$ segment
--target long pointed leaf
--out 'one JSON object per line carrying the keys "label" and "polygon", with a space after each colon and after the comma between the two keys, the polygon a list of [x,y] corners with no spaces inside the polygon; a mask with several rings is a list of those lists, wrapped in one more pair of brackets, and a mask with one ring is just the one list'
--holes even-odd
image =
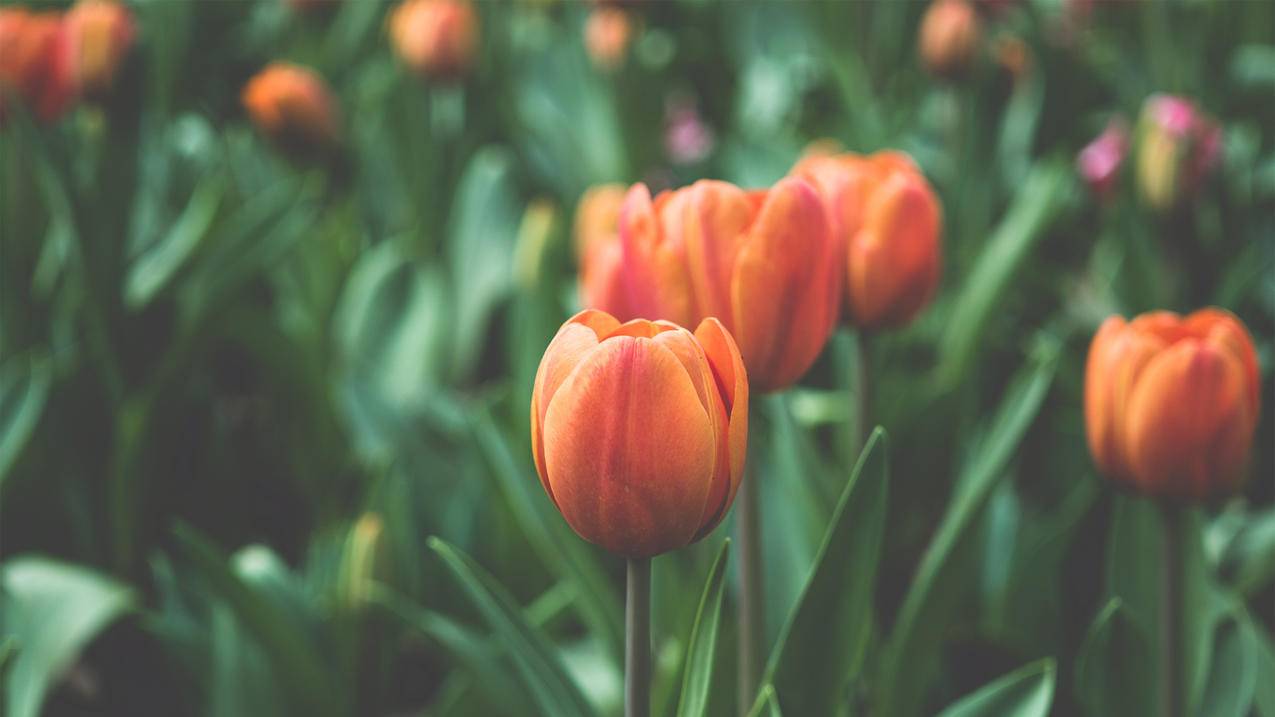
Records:
{"label": "long pointed leaf", "polygon": [[994,681],[950,706],[940,713],[939,717],[1044,717],[1048,715],[1053,695],[1056,676],[1056,667],[1053,659],[1044,659],[1026,666]]}
{"label": "long pointed leaf", "polygon": [[707,709],[716,654],[716,644],[720,620],[725,570],[730,544],[729,538],[724,541],[711,568],[697,611],[691,634],[677,714],[681,717],[703,716]]}

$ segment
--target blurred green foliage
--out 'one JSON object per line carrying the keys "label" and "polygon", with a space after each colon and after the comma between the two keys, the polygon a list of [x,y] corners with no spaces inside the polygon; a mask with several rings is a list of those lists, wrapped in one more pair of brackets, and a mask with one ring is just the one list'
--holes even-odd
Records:
{"label": "blurred green foliage", "polygon": [[[946,84],[927,77],[914,58],[921,3],[640,3],[628,9],[641,22],[626,64],[612,75],[593,68],[581,40],[589,5],[549,2],[479,3],[481,48],[473,74],[456,86],[420,81],[398,66],[386,45],[383,2],[348,0],[302,15],[281,2],[134,2],[140,37],[111,98],[43,128],[16,110],[0,135],[0,669],[6,714],[618,714],[622,684],[621,562],[578,540],[542,493],[530,459],[527,410],[534,372],[547,340],[576,306],[569,217],[582,190],[599,181],[644,181],[662,188],[709,176],[760,186],[781,178],[810,140],[832,137],[857,152],[900,147],[919,161],[944,202],[945,273],[936,303],[909,329],[872,338],[877,419],[887,430],[858,457],[852,332],[842,328],[800,388],[755,402],[750,459],[763,496],[768,640],[775,648],[755,714],[993,715],[1156,714],[1159,522],[1154,508],[1101,482],[1089,459],[1083,434],[1082,383],[1087,340],[1105,315],[1216,304],[1236,312],[1253,331],[1262,365],[1264,409],[1244,494],[1192,512],[1188,522],[1188,685],[1193,714],[1275,717],[1275,453],[1271,372],[1275,327],[1275,4],[1255,2],[1098,3],[1087,16],[1049,0],[986,4],[981,58],[965,79]],[[730,521],[699,544],[654,561],[655,709],[661,714],[734,714],[734,583],[718,559]],[[1095,202],[1073,175],[1072,158],[1115,112],[1133,118],[1145,96],[1163,90],[1193,97],[1225,127],[1221,168],[1192,203],[1164,216],[1141,206],[1125,173],[1113,202]],[[346,142],[330,161],[296,165],[275,152],[247,124],[237,94],[250,74],[275,58],[314,66],[340,98]],[[679,165],[664,148],[669,107],[690,104],[715,140],[706,156]],[[1027,69],[1017,76],[995,62],[996,40],[1013,37],[1029,48]]]}

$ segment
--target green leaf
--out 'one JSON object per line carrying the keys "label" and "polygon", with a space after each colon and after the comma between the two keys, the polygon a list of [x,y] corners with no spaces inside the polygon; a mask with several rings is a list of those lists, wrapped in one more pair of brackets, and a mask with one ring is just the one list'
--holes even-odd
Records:
{"label": "green leaf", "polygon": [[1051,384],[1057,367],[1058,345],[1041,341],[1029,366],[1021,370],[1006,394],[985,438],[959,476],[955,493],[939,526],[924,554],[885,649],[878,695],[878,713],[905,717],[919,712],[926,692],[924,688],[938,660],[944,629],[960,602],[956,597],[971,577],[957,568],[956,556],[972,529],[1028,428],[1038,412]]}
{"label": "green leaf", "polygon": [[490,314],[495,305],[511,291],[514,285],[513,264],[517,234],[522,214],[513,180],[513,161],[506,151],[491,146],[476,153],[461,178],[452,210],[448,245],[451,270],[455,283],[455,311],[452,343],[454,350],[452,369],[455,376],[464,377],[472,371],[483,348]]}
{"label": "green leaf", "polygon": [[179,523],[174,532],[184,553],[207,582],[210,590],[226,602],[239,620],[260,643],[273,664],[290,699],[309,713],[319,715],[338,715],[344,713],[344,703],[333,674],[324,663],[317,645],[305,634],[298,631],[295,621],[275,603],[254,589],[232,570],[226,558],[210,543],[193,529]]}
{"label": "green leaf", "polygon": [[184,210],[167,233],[132,261],[125,280],[124,296],[126,307],[135,310],[144,307],[163,289],[182,267],[208,233],[227,187],[220,174],[212,174],[203,180],[195,190]]}
{"label": "green leaf", "polygon": [[1055,662],[1051,657],[1025,666],[992,682],[950,706],[940,713],[939,717],[1047,717],[1052,700],[1056,676]]}
{"label": "green leaf", "polygon": [[[1246,595],[1255,594],[1275,579],[1275,509],[1268,509],[1245,517],[1245,521],[1237,533],[1227,544],[1221,556],[1220,572],[1230,577],[1231,581],[1239,592]],[[0,475],[3,475],[3,461],[0,461]]]}
{"label": "green leaf", "polygon": [[711,568],[701,598],[691,633],[683,675],[682,688],[677,714],[682,717],[698,717],[707,713],[713,669],[716,658],[716,645],[721,613],[725,568],[731,540],[726,538]]}
{"label": "green leaf", "polygon": [[0,570],[0,601],[3,632],[14,637],[18,652],[6,677],[5,714],[11,717],[34,717],[40,713],[45,694],[97,634],[135,606],[135,594],[125,586],[87,569],[38,557],[20,557],[7,562]]}
{"label": "green leaf", "polygon": [[521,529],[541,559],[563,580],[575,586],[582,618],[596,635],[601,637],[616,660],[622,660],[624,643],[622,603],[603,569],[588,547],[577,538],[555,508],[526,464],[515,459],[506,440],[494,423],[488,409],[472,410],[474,435],[478,445],[491,467],[490,472],[497,482]]}
{"label": "green leaf", "polygon": [[[1205,685],[1199,715],[1210,717],[1244,717],[1249,714],[1254,701],[1258,679],[1259,648],[1250,632],[1244,630],[1236,620],[1226,620],[1218,627],[1211,669]],[[1271,679],[1273,673],[1267,673],[1266,680]]]}
{"label": "green leaf", "polygon": [[751,717],[782,717],[782,713],[774,686],[766,683],[759,691],[757,700],[748,714]]}
{"label": "green leaf", "polygon": [[549,639],[541,632],[529,624],[512,596],[485,571],[460,550],[433,536],[428,542],[429,548],[442,559],[444,564],[466,591],[475,605],[510,651],[527,690],[545,715],[590,715],[592,710],[567,672]]}
{"label": "green leaf", "polygon": [[1272,645],[1270,637],[1258,621],[1246,611],[1240,609],[1238,618],[1242,629],[1246,635],[1249,643],[1254,645],[1258,675],[1263,676],[1257,683],[1254,698],[1255,710],[1263,717],[1275,717],[1275,680],[1264,677],[1275,674],[1275,646]]}
{"label": "green leaf", "polygon": [[1144,626],[1138,624],[1119,598],[1113,598],[1099,614],[1090,628],[1077,658],[1076,667],[1076,689],[1078,700],[1089,714],[1102,715],[1138,714],[1156,703],[1156,656],[1153,652]]}
{"label": "green leaf", "polygon": [[441,646],[469,670],[482,686],[483,696],[507,713],[513,714],[526,707],[521,699],[517,686],[511,678],[506,665],[500,661],[488,641],[472,630],[439,613],[420,607],[396,592],[384,586],[376,586],[372,593],[372,600],[383,607],[406,626],[419,631]]}
{"label": "green leaf", "polygon": [[1071,166],[1054,162],[1036,165],[1028,174],[1004,218],[988,240],[969,275],[962,281],[963,289],[957,298],[940,345],[941,360],[938,371],[940,383],[945,386],[952,386],[964,376],[982,339],[988,320],[1015,276],[1021,275],[1019,269],[1035,244],[1045,235],[1050,224],[1065,207],[1073,194]]}
{"label": "green leaf", "polygon": [[872,628],[872,605],[879,557],[884,534],[888,485],[888,446],[885,432],[879,427],[872,434],[841,495],[804,588],[772,652],[764,681],[773,685],[782,703],[795,714],[833,714],[862,665]]}
{"label": "green leaf", "polygon": [[0,489],[2,491],[6,477],[33,433],[43,412],[48,395],[51,378],[48,363],[44,359],[14,357],[0,366]]}

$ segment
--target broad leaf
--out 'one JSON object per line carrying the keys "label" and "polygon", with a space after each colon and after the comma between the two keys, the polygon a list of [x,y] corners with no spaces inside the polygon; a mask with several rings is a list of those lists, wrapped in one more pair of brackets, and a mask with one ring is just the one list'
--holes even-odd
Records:
{"label": "broad leaf", "polygon": [[10,717],[34,717],[39,714],[47,692],[98,633],[135,606],[135,596],[129,588],[87,569],[42,558],[25,556],[11,560],[0,569],[0,619],[0,632],[13,637],[17,653],[6,676],[4,713]]}
{"label": "broad leaf", "polygon": [[1147,635],[1147,627],[1136,622],[1119,598],[1113,598],[1100,613],[1089,630],[1076,661],[1076,689],[1078,701],[1090,714],[1101,715],[1135,714],[1156,703],[1156,658]]}
{"label": "broad leaf", "polygon": [[861,667],[872,628],[872,600],[884,529],[888,488],[888,446],[884,431],[878,427],[870,438],[839,499],[811,573],[770,658],[765,682],[773,684],[782,705],[795,714],[832,714]]}

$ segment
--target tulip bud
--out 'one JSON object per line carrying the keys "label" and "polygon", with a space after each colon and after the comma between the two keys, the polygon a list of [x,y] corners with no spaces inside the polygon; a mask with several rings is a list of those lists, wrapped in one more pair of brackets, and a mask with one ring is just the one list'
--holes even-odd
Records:
{"label": "tulip bud", "polygon": [[1242,479],[1259,412],[1259,378],[1257,360],[1252,341],[1243,324],[1229,312],[1209,307],[1185,317],[1166,311],[1146,313],[1129,322],[1118,316],[1108,317],[1095,336],[1089,350],[1085,380],[1085,408],[1088,443],[1097,466],[1110,478],[1149,496],[1198,500],[1233,491]]}
{"label": "tulip bud", "polygon": [[55,120],[70,107],[76,94],[75,80],[62,49],[65,39],[61,17],[53,13],[32,13],[20,7],[0,7],[0,122],[5,117],[6,103],[14,99],[21,100],[36,117],[47,123]]}
{"label": "tulip bud", "polygon": [[406,0],[390,15],[389,28],[391,43],[400,60],[411,70],[420,76],[442,80],[456,80],[467,73],[473,61],[477,43],[478,21],[472,6],[466,0]]}
{"label": "tulip bud", "polygon": [[577,207],[575,223],[575,246],[580,267],[579,292],[581,303],[584,307],[605,311],[622,320],[634,317],[628,309],[627,288],[624,282],[622,252],[618,231],[619,212],[626,193],[625,187],[617,183],[591,187],[582,197]]}
{"label": "tulip bud", "polygon": [[1197,191],[1217,163],[1221,146],[1221,131],[1217,123],[1203,113],[1190,100],[1166,95],[1155,95],[1145,101],[1139,122],[1137,155],[1137,178],[1141,195],[1152,208],[1163,211],[1171,208]]}
{"label": "tulip bud", "polygon": [[980,22],[975,9],[967,0],[935,0],[926,11],[920,27],[919,48],[920,57],[927,70],[940,77],[953,78],[962,75],[970,66],[977,52],[981,34]]}
{"label": "tulip bud", "polygon": [[623,65],[633,33],[632,23],[627,12],[617,7],[606,6],[593,9],[587,18],[584,30],[586,48],[595,66],[604,71],[614,71]]}
{"label": "tulip bud", "polygon": [[289,63],[275,62],[264,69],[247,82],[242,93],[242,101],[251,118],[261,132],[289,153],[300,154],[331,147],[339,142],[340,136],[338,107],[324,80],[310,69]]}
{"label": "tulip bud", "polygon": [[684,325],[716,316],[737,340],[753,387],[762,391],[774,391],[792,385],[815,361],[835,326],[839,307],[840,277],[836,261],[837,251],[817,192],[804,180],[789,177],[768,190],[747,192],[723,181],[702,180],[691,186],[651,198],[645,184],[634,185],[621,210],[619,227],[630,307],[637,315],[656,316]]}
{"label": "tulip bud", "polygon": [[354,525],[345,542],[339,575],[341,603],[347,608],[357,610],[369,604],[375,582],[384,580],[388,572],[388,553],[384,537],[384,526],[380,516],[373,513],[364,513]]}
{"label": "tulip bud", "polygon": [[941,271],[941,240],[942,208],[928,182],[906,154],[886,151],[863,157],[848,153],[834,156],[808,155],[793,168],[793,175],[804,177],[818,187],[825,204],[833,234],[845,268],[849,314],[854,324],[862,330],[905,326],[930,302],[938,287]]}
{"label": "tulip bud", "polygon": [[535,463],[543,488],[570,525],[583,538],[621,556],[648,557],[682,547],[707,535],[724,517],[742,480],[747,438],[748,380],[733,338],[715,318],[703,321],[694,333],[668,322],[637,319],[623,324],[603,311],[585,310],[566,322],[548,346],[537,371],[531,405],[531,437]]}
{"label": "tulip bud", "polygon": [[124,5],[108,0],[81,0],[65,15],[66,44],[67,62],[82,94],[89,97],[101,97],[110,91],[117,72],[133,43],[136,31],[132,14]]}
{"label": "tulip bud", "polygon": [[1128,151],[1128,131],[1123,119],[1118,117],[1112,119],[1102,133],[1085,147],[1077,157],[1077,171],[1093,193],[1101,199],[1108,199],[1114,191],[1118,176]]}

